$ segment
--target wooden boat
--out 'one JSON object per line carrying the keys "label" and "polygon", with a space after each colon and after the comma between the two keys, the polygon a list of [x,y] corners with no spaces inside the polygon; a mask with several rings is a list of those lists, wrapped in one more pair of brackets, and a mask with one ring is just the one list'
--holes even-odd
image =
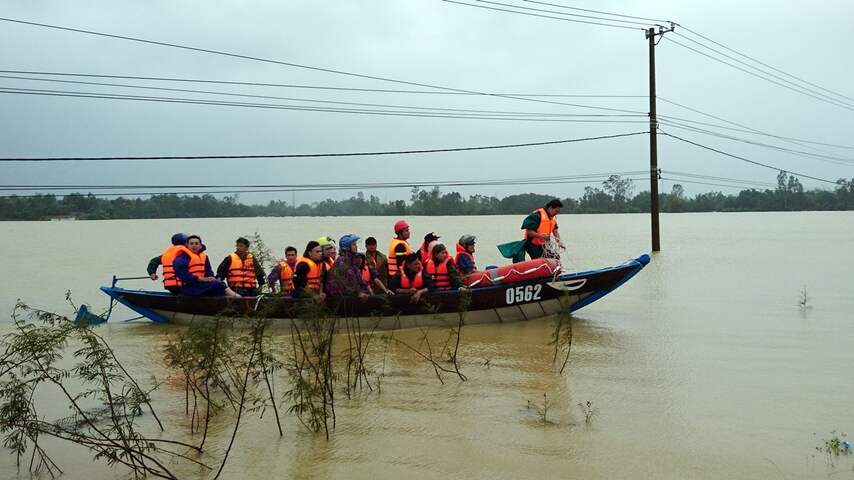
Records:
{"label": "wooden boat", "polygon": [[[459,322],[461,311],[465,310],[464,324],[497,323],[536,319],[566,310],[575,311],[603,297],[636,275],[651,259],[645,254],[623,264],[597,270],[561,274],[518,282],[470,289],[466,294],[458,291],[436,292],[424,296],[421,303],[413,305],[407,295],[371,296],[365,302],[354,298],[328,299],[325,306],[328,314],[335,317],[355,319],[369,328],[391,329],[438,325],[453,325]],[[118,288],[115,276],[112,286],[100,289],[114,300],[156,323],[187,324],[198,321],[210,321],[218,316],[235,317],[251,317],[261,315],[273,320],[273,325],[288,328],[294,320],[305,316],[306,308],[311,300],[287,298],[276,296],[245,297],[241,299],[222,297],[190,297],[161,292]]]}

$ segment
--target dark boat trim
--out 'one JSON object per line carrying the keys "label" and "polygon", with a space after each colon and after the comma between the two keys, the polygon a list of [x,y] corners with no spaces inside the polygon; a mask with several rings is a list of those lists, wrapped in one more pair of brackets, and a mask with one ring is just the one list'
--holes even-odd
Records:
{"label": "dark boat trim", "polygon": [[[584,307],[608,294],[629,280],[650,262],[650,256],[646,254],[623,264],[596,270],[562,274],[552,278],[543,278],[510,284],[471,289],[470,313],[478,312],[481,323],[489,322],[489,315],[494,316],[494,323],[505,321],[501,318],[510,312],[512,317],[524,319],[541,317],[555,312],[556,305],[562,298],[573,302],[567,308],[572,312]],[[178,317],[213,317],[230,308],[237,310],[242,315],[252,315],[261,303],[270,308],[269,319],[297,319],[303,300],[261,296],[235,300],[222,297],[187,297],[164,292],[125,289],[114,286],[100,287],[102,291],[121,304],[156,323],[172,323]],[[423,305],[412,305],[404,295],[370,297],[366,303],[359,302],[354,299],[338,299],[327,303],[334,315],[344,317],[410,317],[414,319],[432,314],[440,316],[458,315],[460,294],[456,291],[430,293],[425,300],[436,309],[427,311]],[[522,308],[533,303],[538,305],[533,314],[529,308]]]}

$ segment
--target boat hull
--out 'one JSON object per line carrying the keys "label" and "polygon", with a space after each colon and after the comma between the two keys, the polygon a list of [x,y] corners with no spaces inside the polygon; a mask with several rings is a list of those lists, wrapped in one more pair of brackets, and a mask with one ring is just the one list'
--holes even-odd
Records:
{"label": "boat hull", "polygon": [[[364,328],[395,329],[459,324],[461,315],[465,324],[503,323],[541,318],[564,311],[575,311],[610,293],[640,271],[649,261],[649,255],[643,255],[624,264],[593,271],[563,274],[555,277],[473,289],[463,294],[457,291],[432,293],[424,296],[420,304],[412,304],[406,295],[372,296],[363,302],[355,298],[329,299],[323,307],[326,315],[356,321]],[[262,316],[270,319],[272,326],[287,328],[297,321],[317,314],[317,304],[309,300],[267,296],[238,299],[222,297],[190,297],[166,293],[124,289],[113,286],[101,288],[108,296],[156,323],[189,324],[200,321],[210,321],[218,317],[241,318]]]}

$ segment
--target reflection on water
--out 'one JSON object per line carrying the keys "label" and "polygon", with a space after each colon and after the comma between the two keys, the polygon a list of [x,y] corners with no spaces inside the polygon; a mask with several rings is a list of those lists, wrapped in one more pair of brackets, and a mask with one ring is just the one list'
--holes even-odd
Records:
{"label": "reflection on water", "polygon": [[[337,428],[330,440],[305,431],[293,417],[283,416],[284,436],[280,439],[271,413],[245,418],[223,478],[570,478],[828,478],[854,478],[851,463],[844,459],[831,466],[815,448],[833,430],[851,430],[854,387],[851,382],[852,344],[854,214],[804,213],[662,215],[663,250],[641,274],[609,296],[577,313],[573,322],[574,340],[567,375],[560,376],[552,363],[551,320],[464,327],[460,356],[467,383],[448,375],[440,385],[432,368],[410,351],[397,345],[389,348],[381,390],[337,400]],[[17,253],[7,260],[7,274],[0,281],[0,307],[8,312],[18,296],[36,305],[65,311],[63,291],[73,289],[76,298],[98,306],[106,303],[95,289],[113,273],[137,276],[174,230],[201,232],[215,260],[226,253],[235,236],[257,230],[270,245],[302,244],[322,233],[357,232],[382,239],[393,219],[239,219],[26,223],[5,223],[4,243]],[[568,264],[580,269],[619,263],[648,249],[648,218],[641,215],[561,216],[562,235],[571,249]],[[162,349],[175,328],[138,323],[99,326],[128,367],[144,382],[150,373],[166,383],[155,394],[160,414],[178,435],[187,436],[183,388],[164,367]],[[499,263],[494,245],[517,237],[519,217],[422,218],[411,218],[415,237],[430,229],[449,239],[470,232],[478,234],[479,263]],[[106,478],[111,471],[92,462],[85,451],[49,442],[68,478]],[[207,457],[212,462],[226,450],[233,422],[226,413],[212,422]],[[590,400],[600,413],[588,427],[577,404]],[[547,418],[555,424],[543,425],[536,408],[545,393],[551,403]],[[14,476],[14,456],[2,456],[2,478]],[[208,478],[207,471],[189,466],[180,472],[184,478]],[[805,285],[813,307],[804,313],[796,305]],[[419,332],[397,332],[416,342]],[[130,312],[118,311],[113,319],[129,318]],[[332,225],[341,232],[317,232]],[[288,388],[281,378],[276,391]]]}

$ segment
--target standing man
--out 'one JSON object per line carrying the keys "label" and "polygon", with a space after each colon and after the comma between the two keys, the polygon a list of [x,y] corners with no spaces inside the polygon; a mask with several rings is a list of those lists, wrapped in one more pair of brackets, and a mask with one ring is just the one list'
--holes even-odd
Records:
{"label": "standing man", "polygon": [[384,286],[388,286],[388,263],[386,255],[378,251],[376,238],[372,237],[368,237],[365,241],[366,252],[365,254],[367,266],[376,270],[378,274],[378,279]]}
{"label": "standing man", "polygon": [[399,265],[403,265],[403,259],[412,253],[412,249],[407,240],[410,236],[410,228],[407,222],[403,220],[400,220],[394,224],[394,231],[396,236],[392,239],[389,246],[387,259],[388,265],[388,275],[390,280],[397,273]]}
{"label": "standing man", "polygon": [[545,252],[544,247],[550,241],[553,236],[556,239],[559,247],[564,248],[559,235],[556,217],[559,213],[563,205],[561,201],[557,199],[552,199],[542,208],[537,209],[525,218],[522,224],[521,228],[524,232],[523,237],[525,252],[533,259],[540,258],[548,254],[549,257],[555,257],[551,252]]}
{"label": "standing man", "polygon": [[243,296],[257,296],[259,286],[265,285],[265,275],[262,266],[256,261],[254,257],[249,251],[250,243],[248,239],[241,237],[236,240],[235,247],[235,251],[227,256],[219,265],[217,271],[217,278],[226,280],[229,287],[236,292]]}

